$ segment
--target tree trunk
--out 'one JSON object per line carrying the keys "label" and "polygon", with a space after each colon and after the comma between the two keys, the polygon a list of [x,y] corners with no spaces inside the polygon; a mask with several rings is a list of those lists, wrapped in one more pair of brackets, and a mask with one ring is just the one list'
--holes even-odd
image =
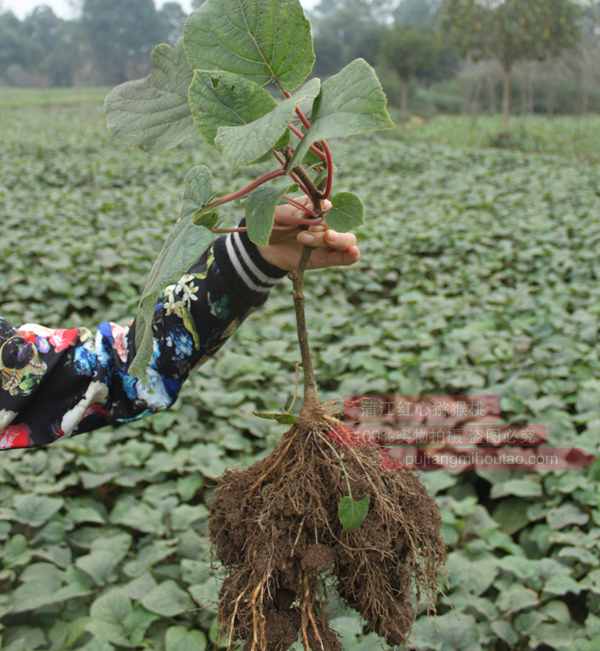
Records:
{"label": "tree trunk", "polygon": [[589,88],[587,76],[587,62],[584,58],[580,67],[579,75],[580,89],[580,112],[584,115],[588,112],[589,108]]}
{"label": "tree trunk", "polygon": [[486,82],[488,94],[488,109],[491,115],[495,115],[497,111],[496,90],[496,80],[491,71],[486,77]]}
{"label": "tree trunk", "polygon": [[408,117],[409,109],[408,101],[409,99],[409,82],[403,79],[400,80],[401,104],[401,111],[404,118]]}
{"label": "tree trunk", "polygon": [[533,113],[532,109],[533,81],[532,63],[527,63],[523,68],[523,81],[522,104],[522,112],[526,115]]}
{"label": "tree trunk", "polygon": [[503,66],[503,126],[506,130],[509,128],[511,112],[512,110],[512,71],[510,67]]}
{"label": "tree trunk", "polygon": [[554,87],[551,83],[547,95],[547,110],[550,115],[554,115],[556,110],[557,94],[555,86]]}

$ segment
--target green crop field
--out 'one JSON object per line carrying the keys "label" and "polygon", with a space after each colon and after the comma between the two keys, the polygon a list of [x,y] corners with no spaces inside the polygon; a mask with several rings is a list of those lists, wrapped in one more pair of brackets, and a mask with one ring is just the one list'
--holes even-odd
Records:
{"label": "green crop field", "polygon": [[555,154],[592,162],[600,162],[600,118],[596,115],[584,116],[563,116],[550,118],[539,116],[520,116],[512,118],[512,123],[509,135],[503,128],[500,116],[476,115],[472,116],[442,116],[424,122],[419,119],[410,120],[402,132],[408,142],[429,142],[465,148],[496,146],[532,153]]}
{"label": "green crop field", "polygon": [[[359,191],[368,205],[362,259],[356,267],[308,273],[306,295],[319,381],[326,399],[369,393],[428,394],[494,394],[500,396],[504,421],[546,425],[551,446],[580,448],[594,455],[600,451],[600,167],[590,158],[551,155],[563,137],[558,126],[546,149],[535,154],[477,147],[478,142],[438,144],[439,136],[411,135],[404,129],[363,139],[357,148],[339,144],[338,189]],[[280,410],[293,387],[297,349],[289,280],[284,281],[219,354],[188,381],[174,409],[142,421],[73,438],[45,449],[0,453],[0,647],[3,651],[148,649],[166,651],[217,649],[215,621],[220,572],[207,547],[207,508],[215,478],[231,465],[251,463],[271,450],[286,427],[251,416],[253,410]],[[124,321],[133,314],[139,292],[170,225],[177,215],[184,175],[192,164],[207,163],[223,181],[229,176],[216,154],[183,149],[152,156],[111,143],[103,122],[100,90],[77,98],[61,92],[50,98],[1,90],[0,95],[0,313],[15,323],[94,327],[103,320]],[[445,651],[598,650],[600,640],[600,465],[585,469],[528,473],[511,470],[419,472],[440,506],[449,556],[448,581],[435,618],[420,614],[407,649]],[[333,624],[341,633],[345,650],[362,651],[390,648],[372,634],[365,635],[361,621],[336,601]],[[451,133],[461,125],[446,119],[423,128]],[[232,225],[241,217],[240,206],[229,211]]]}

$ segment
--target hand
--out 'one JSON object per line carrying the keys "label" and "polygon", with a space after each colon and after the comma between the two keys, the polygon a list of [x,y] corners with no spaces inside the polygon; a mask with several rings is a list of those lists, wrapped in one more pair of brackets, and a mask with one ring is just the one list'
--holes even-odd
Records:
{"label": "hand", "polygon": [[[291,271],[298,267],[304,245],[315,248],[308,262],[307,269],[316,269],[337,266],[349,266],[356,263],[360,258],[360,251],[357,245],[357,237],[352,233],[339,233],[322,225],[311,226],[307,229],[300,228],[299,221],[307,217],[300,209],[290,205],[277,206],[275,217],[275,225],[282,228],[273,230],[269,244],[265,246],[258,246],[260,254],[270,263],[284,270]],[[297,201],[307,206],[312,206],[311,200],[306,197]],[[332,206],[330,201],[323,202],[324,212],[330,210]]]}

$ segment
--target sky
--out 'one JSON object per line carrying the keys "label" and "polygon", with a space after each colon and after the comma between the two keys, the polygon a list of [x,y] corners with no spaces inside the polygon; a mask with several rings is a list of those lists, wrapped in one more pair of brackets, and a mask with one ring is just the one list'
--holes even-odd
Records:
{"label": "sky", "polygon": [[[5,9],[14,11],[21,19],[35,7],[41,4],[46,4],[52,7],[56,14],[62,17],[67,18],[72,17],[73,13],[69,5],[68,0],[0,0],[0,4]],[[302,0],[303,6],[309,9],[316,5],[318,0]],[[185,10],[189,11],[191,7],[191,0],[178,0]],[[156,0],[157,5],[160,7],[166,0]]]}

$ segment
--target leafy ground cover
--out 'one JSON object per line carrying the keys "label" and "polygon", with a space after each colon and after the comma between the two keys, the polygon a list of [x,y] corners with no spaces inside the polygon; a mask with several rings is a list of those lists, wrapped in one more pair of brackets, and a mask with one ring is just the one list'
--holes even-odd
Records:
{"label": "leafy ground cover", "polygon": [[7,87],[0,87],[0,108],[20,108],[38,106],[64,106],[75,105],[80,106],[87,103],[97,105],[106,95],[107,89],[94,87],[62,88],[40,89],[36,90]]}
{"label": "leafy ground cover", "polygon": [[478,115],[464,116],[439,116],[425,122],[418,118],[408,122],[400,133],[407,141],[428,142],[459,147],[494,147],[518,150],[530,153],[548,153],[579,158],[591,162],[600,162],[600,132],[598,128],[600,120],[596,115],[584,116],[563,116],[550,118],[538,116],[517,116],[512,118],[510,132],[506,135],[500,116]]}
{"label": "leafy ground cover", "polygon": [[[370,214],[363,229],[363,259],[357,268],[307,274],[307,293],[321,297],[317,310],[308,305],[324,398],[366,393],[494,393],[502,396],[503,420],[546,424],[552,445],[600,451],[599,265],[596,251],[600,240],[600,167],[570,159],[497,150],[462,149],[383,136],[364,139],[358,155],[338,146],[340,187],[362,193]],[[251,416],[254,410],[279,410],[293,385],[297,341],[285,283],[208,366],[202,367],[187,384],[175,409],[141,422],[74,438],[44,450],[5,453],[0,460],[0,647],[9,651],[142,648],[166,650],[219,648],[214,632],[220,570],[207,555],[207,508],[215,478],[233,464],[248,465],[267,455],[286,427]],[[206,163],[227,179],[221,163],[185,149],[153,157],[109,143],[98,104],[80,107],[3,109],[0,118],[0,213],[4,227],[0,245],[0,312],[15,323],[38,322],[51,326],[95,325],[105,319],[120,321],[131,316],[150,266],[179,207],[178,191],[191,164]],[[408,648],[422,650],[597,649],[600,642],[600,471],[595,468],[529,475],[507,470],[421,473],[442,511],[449,558],[448,584],[435,618],[419,617]],[[338,603],[332,625],[342,633],[344,650],[389,649]],[[240,218],[233,206],[231,224]]]}

